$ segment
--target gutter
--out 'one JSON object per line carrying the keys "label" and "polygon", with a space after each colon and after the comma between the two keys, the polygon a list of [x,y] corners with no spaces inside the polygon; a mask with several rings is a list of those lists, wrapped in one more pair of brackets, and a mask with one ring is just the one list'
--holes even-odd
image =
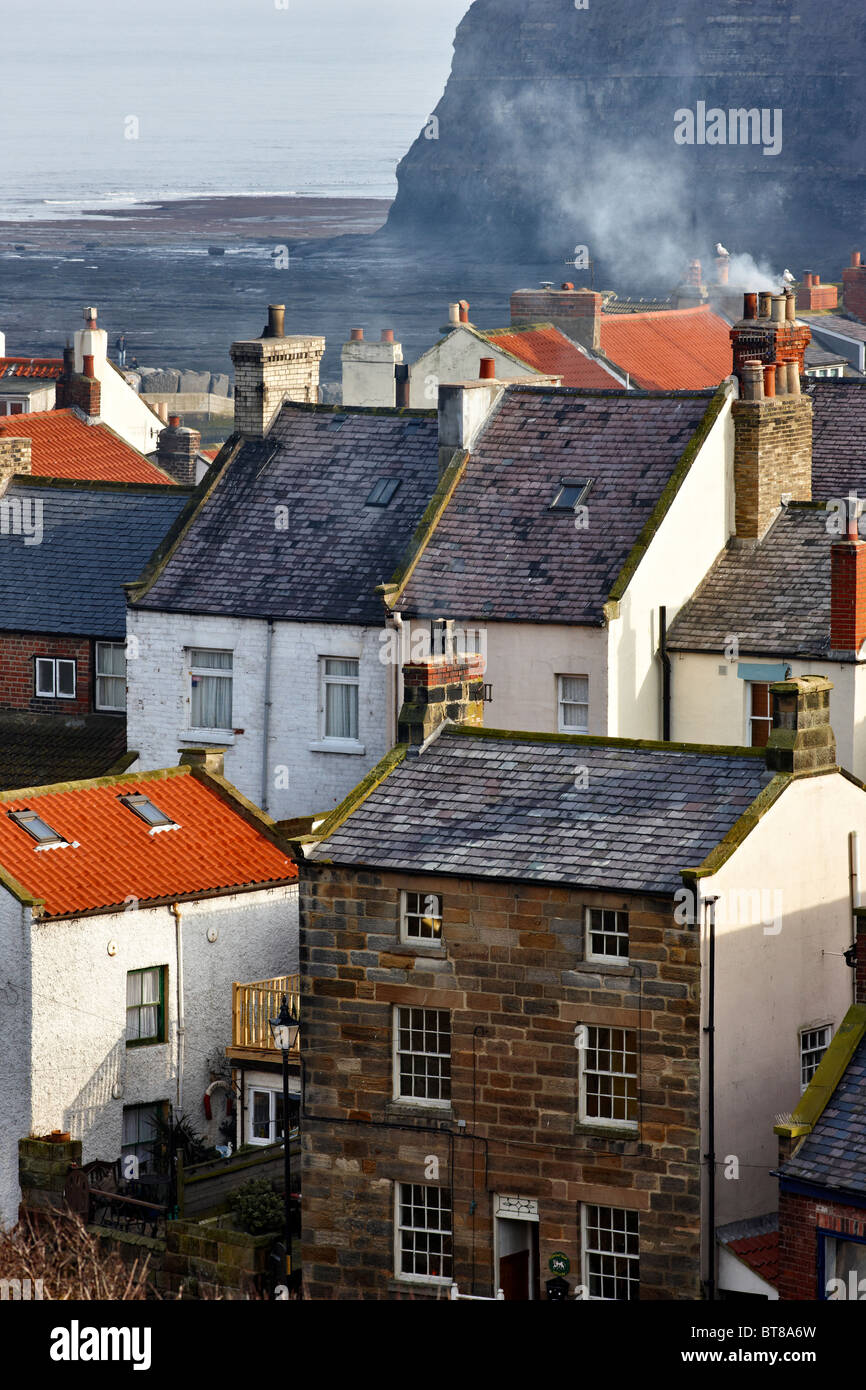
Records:
{"label": "gutter", "polygon": [[185,1031],[183,960],[182,912],[177,902],[172,902],[169,908],[176,921],[176,955],[177,1031],[177,1087],[176,1092],[177,1100],[176,1107],[178,1114],[182,1114],[183,1094],[183,1078]]}

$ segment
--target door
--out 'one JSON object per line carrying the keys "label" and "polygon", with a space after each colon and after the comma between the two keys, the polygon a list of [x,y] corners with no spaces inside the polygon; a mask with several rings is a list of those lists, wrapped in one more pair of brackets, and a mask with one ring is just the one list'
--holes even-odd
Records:
{"label": "door", "polygon": [[536,1222],[497,1217],[498,1285],[502,1290],[506,1301],[530,1301],[539,1298],[538,1253],[538,1226]]}

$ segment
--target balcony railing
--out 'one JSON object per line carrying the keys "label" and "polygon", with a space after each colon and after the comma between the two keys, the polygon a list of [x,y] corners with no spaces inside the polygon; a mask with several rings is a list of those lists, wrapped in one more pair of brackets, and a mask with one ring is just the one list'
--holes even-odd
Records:
{"label": "balcony railing", "polygon": [[[279,1014],[283,995],[287,996],[289,1006],[295,1017],[299,1017],[299,975],[294,974],[248,983],[232,983],[232,1047],[276,1051],[268,1021]],[[293,1051],[298,1052],[297,1039]]]}

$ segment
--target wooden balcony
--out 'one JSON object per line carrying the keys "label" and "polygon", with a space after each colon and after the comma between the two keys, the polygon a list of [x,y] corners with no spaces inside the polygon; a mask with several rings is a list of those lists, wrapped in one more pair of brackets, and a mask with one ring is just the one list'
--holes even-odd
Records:
{"label": "wooden balcony", "polygon": [[[299,1017],[299,976],[294,974],[248,983],[232,983],[232,1043],[226,1050],[227,1056],[238,1061],[264,1061],[272,1063],[278,1061],[281,1054],[275,1046],[268,1021],[278,1015],[283,995],[287,996],[289,1006],[295,1017]],[[298,1040],[290,1055],[290,1061],[299,1059]]]}

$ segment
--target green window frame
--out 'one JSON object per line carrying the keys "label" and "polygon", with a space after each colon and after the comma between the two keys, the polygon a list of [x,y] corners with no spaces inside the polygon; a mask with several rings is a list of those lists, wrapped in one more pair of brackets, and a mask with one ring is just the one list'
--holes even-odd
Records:
{"label": "green window frame", "polygon": [[167,966],[158,966],[127,971],[126,1047],[135,1047],[166,1042],[165,1021],[165,990]]}

